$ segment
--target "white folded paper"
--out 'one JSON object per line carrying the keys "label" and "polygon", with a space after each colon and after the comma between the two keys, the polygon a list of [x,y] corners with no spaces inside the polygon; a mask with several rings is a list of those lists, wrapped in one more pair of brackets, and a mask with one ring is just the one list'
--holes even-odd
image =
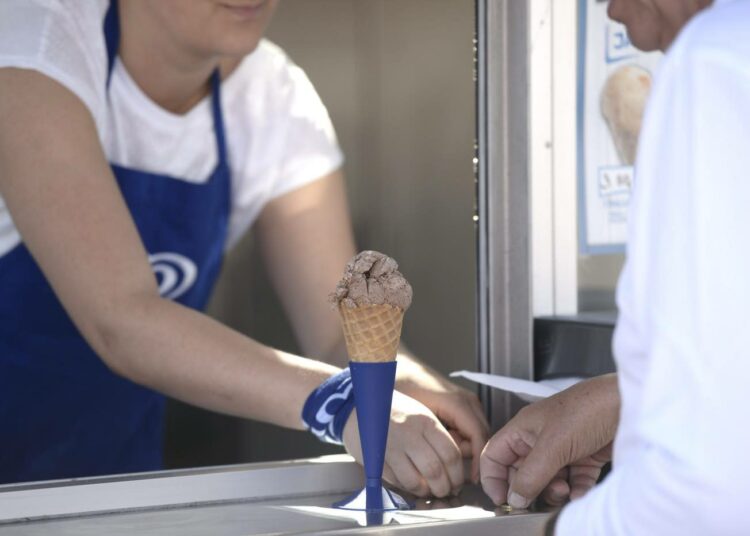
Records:
{"label": "white folded paper", "polygon": [[[464,505],[459,507],[424,510],[419,509],[384,512],[383,516],[382,525],[398,524],[403,525],[424,523],[432,520],[443,521],[470,520],[495,517],[494,512],[486,510],[480,507]],[[356,511],[303,505],[298,506],[276,506],[272,508],[296,511],[313,516],[355,522],[361,526],[368,526],[367,513],[363,511]]]}
{"label": "white folded paper", "polygon": [[480,384],[489,386],[502,391],[513,393],[523,400],[529,402],[533,402],[553,395],[579,382],[583,378],[572,377],[558,378],[537,382],[504,376],[462,370],[450,373],[450,377],[462,377]]}

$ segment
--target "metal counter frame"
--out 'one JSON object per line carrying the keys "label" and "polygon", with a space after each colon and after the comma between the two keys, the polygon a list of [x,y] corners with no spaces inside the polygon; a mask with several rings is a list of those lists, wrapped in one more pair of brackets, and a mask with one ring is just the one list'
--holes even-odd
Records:
{"label": "metal counter frame", "polygon": [[[266,534],[388,534],[408,531],[412,533],[455,534],[460,531],[500,536],[540,530],[549,514],[523,511],[507,513],[482,506],[463,504],[456,507],[405,511],[394,516],[394,524],[360,527],[355,515],[327,508],[332,502],[361,487],[363,480],[361,467],[348,455],[336,455],[313,459],[137,474],[0,486],[0,536],[56,534],[145,534],[155,536],[178,534],[185,536],[209,533],[216,536]],[[476,497],[482,492],[475,488],[466,492]]]}
{"label": "metal counter frame", "polygon": [[[530,190],[528,160],[528,80],[528,25],[529,11],[528,2],[512,0],[477,0],[476,61],[477,91],[477,148],[476,165],[477,187],[478,325],[477,330],[479,371],[528,379],[533,377],[530,226]],[[514,412],[509,395],[483,389],[482,396],[494,430],[506,422]]]}

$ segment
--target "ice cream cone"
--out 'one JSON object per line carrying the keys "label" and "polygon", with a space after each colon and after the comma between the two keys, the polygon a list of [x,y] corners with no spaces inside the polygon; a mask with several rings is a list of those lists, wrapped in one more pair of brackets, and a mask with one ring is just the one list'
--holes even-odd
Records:
{"label": "ice cream cone", "polygon": [[385,489],[382,484],[382,478],[392,397],[396,372],[396,356],[400,338],[404,311],[397,307],[385,304],[350,307],[342,304],[339,309],[348,352],[356,407],[366,480],[365,491],[337,504],[337,507],[347,509],[363,509],[370,513],[380,513],[390,510],[408,508],[408,504],[399,497]]}
{"label": "ice cream cone", "polygon": [[382,486],[382,479],[397,364],[396,357],[400,340],[404,311],[411,304],[412,288],[401,273],[395,260],[375,251],[363,251],[348,263],[343,277],[329,299],[338,307],[350,361],[349,366],[355,402],[366,482],[365,489],[342,501],[336,503],[334,507],[351,510],[363,510],[370,514],[380,514],[387,511],[409,508],[410,504]]}
{"label": "ice cream cone", "polygon": [[388,304],[370,305],[351,307],[341,304],[339,309],[348,353],[351,361],[360,362],[386,362],[395,360],[400,340],[404,310]]}

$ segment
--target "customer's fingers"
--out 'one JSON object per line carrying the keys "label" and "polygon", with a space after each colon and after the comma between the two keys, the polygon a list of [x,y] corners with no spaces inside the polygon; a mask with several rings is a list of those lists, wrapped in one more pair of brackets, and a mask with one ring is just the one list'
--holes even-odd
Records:
{"label": "customer's fingers", "polygon": [[516,471],[514,465],[519,463],[531,448],[518,431],[514,429],[511,424],[496,433],[489,441],[483,449],[480,460],[480,467],[481,483],[485,492],[497,506],[507,502],[508,489],[512,478]]}
{"label": "customer's fingers", "polygon": [[511,484],[508,499],[510,505],[517,508],[527,508],[532,501],[541,493],[565,464],[562,460],[565,454],[559,451],[563,447],[552,437],[540,436],[523,461],[519,463],[516,473],[511,478]]}
{"label": "customer's fingers", "polygon": [[507,502],[507,496],[509,485],[508,467],[500,465],[493,467],[491,471],[487,470],[488,463],[483,461],[481,473],[481,482],[483,490],[496,506]]}
{"label": "customer's fingers", "polygon": [[552,506],[560,506],[566,502],[570,496],[570,486],[568,482],[569,472],[568,468],[562,468],[557,474],[548,485],[547,485],[542,494],[543,501]]}
{"label": "customer's fingers", "polygon": [[582,496],[595,486],[601,473],[601,465],[589,464],[577,464],[570,467],[569,472],[570,498],[575,499]]}
{"label": "customer's fingers", "polygon": [[506,502],[508,488],[509,486],[509,471],[510,463],[507,462],[507,457],[503,455],[495,456],[493,452],[487,452],[493,446],[488,444],[481,456],[480,463],[481,484],[485,492],[497,506]]}

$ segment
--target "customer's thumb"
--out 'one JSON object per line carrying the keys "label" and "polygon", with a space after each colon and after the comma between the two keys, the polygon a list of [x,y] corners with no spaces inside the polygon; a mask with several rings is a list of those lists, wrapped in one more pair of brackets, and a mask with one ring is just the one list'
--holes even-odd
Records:
{"label": "customer's thumb", "polygon": [[553,479],[565,464],[561,462],[561,456],[545,442],[540,440],[535,445],[518,468],[510,483],[508,495],[508,504],[513,507],[521,509],[528,508],[531,503]]}

